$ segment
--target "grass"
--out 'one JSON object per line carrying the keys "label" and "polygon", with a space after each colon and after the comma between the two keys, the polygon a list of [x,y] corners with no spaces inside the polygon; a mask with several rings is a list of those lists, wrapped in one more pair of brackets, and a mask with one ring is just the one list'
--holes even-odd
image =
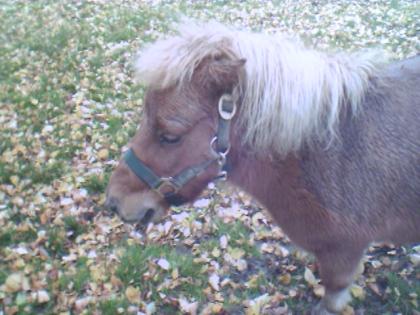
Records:
{"label": "grass", "polygon": [[255,257],[259,257],[260,253],[256,247],[248,241],[250,240],[251,230],[245,226],[243,222],[237,221],[232,224],[227,224],[223,222],[223,221],[219,219],[214,219],[214,231],[216,236],[220,237],[223,235],[228,235],[231,241],[234,245],[239,247],[243,249],[247,255]]}
{"label": "grass", "polygon": [[101,193],[105,190],[107,184],[109,179],[109,176],[99,175],[94,174],[84,179],[83,188],[87,189],[87,190],[90,194]]}
{"label": "grass", "polygon": [[[120,263],[116,271],[116,275],[121,279],[125,286],[132,285],[139,288],[142,291],[150,292],[157,297],[157,288],[166,278],[170,278],[172,270],[177,270],[180,279],[184,278],[187,281],[181,281],[176,290],[176,295],[182,295],[199,300],[203,299],[202,286],[206,281],[201,272],[202,266],[194,262],[192,254],[179,254],[176,249],[172,249],[167,246],[160,246],[153,244],[144,247],[138,246],[130,246],[124,250],[124,253],[120,259]],[[145,281],[145,276],[154,261],[162,258],[167,260],[170,265],[170,269],[166,271],[151,279]],[[166,288],[162,288],[161,292],[171,292]]]}
{"label": "grass", "polygon": [[386,278],[388,282],[390,293],[389,297],[387,300],[387,309],[397,310],[405,314],[409,314],[413,310],[414,306],[412,302],[405,297],[409,296],[411,294],[415,294],[420,297],[420,282],[416,281],[410,284],[406,281],[402,279],[396,273],[390,272],[386,274]]}
{"label": "grass", "polygon": [[90,273],[89,269],[87,265],[87,259],[83,257],[76,262],[74,271],[68,274],[64,274],[63,276],[59,278],[59,286],[61,290],[66,291],[71,291],[75,292],[79,294],[83,293],[85,286],[91,279]]}
{"label": "grass", "polygon": [[4,163],[0,164],[0,177],[3,183],[11,184],[11,176],[17,176],[20,178],[28,178],[34,184],[51,184],[54,180],[59,178],[62,174],[63,166],[63,162],[55,162],[48,165],[42,167],[36,166],[29,162],[27,163],[19,163],[19,166],[17,168],[8,164]]}
{"label": "grass", "polygon": [[87,231],[87,227],[81,224],[75,217],[71,216],[67,216],[63,218],[64,223],[64,227],[66,231],[71,233],[71,238],[74,239],[81,235]]}
{"label": "grass", "polygon": [[21,231],[19,232],[15,230],[17,229],[11,228],[6,228],[8,227],[4,228],[0,231],[0,247],[4,247],[12,245],[12,244],[29,243],[33,241],[37,238],[37,234],[35,230],[29,229],[25,231]]}
{"label": "grass", "polygon": [[129,303],[126,299],[116,298],[112,298],[101,302],[99,306],[99,310],[100,310],[102,315],[113,315],[121,313],[121,310],[125,310],[129,304]]}
{"label": "grass", "polygon": [[66,245],[67,241],[66,232],[62,227],[56,226],[51,226],[47,231],[47,235],[48,237],[45,245],[49,252],[54,255],[61,256],[67,253],[67,249]]}

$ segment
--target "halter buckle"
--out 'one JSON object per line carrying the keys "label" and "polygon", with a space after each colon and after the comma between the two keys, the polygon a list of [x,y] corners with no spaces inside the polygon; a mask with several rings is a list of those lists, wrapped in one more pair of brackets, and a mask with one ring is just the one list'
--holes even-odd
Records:
{"label": "halter buckle", "polygon": [[227,171],[223,170],[222,171],[221,170],[217,176],[216,176],[215,180],[220,181],[226,181],[227,179]]}
{"label": "halter buckle", "polygon": [[231,94],[223,94],[219,100],[218,107],[218,111],[221,118],[225,120],[230,120],[235,116],[236,112],[236,105]]}
{"label": "halter buckle", "polygon": [[155,189],[156,192],[163,197],[164,197],[169,194],[176,194],[180,189],[180,187],[175,183],[173,178],[171,177],[163,177],[165,178],[161,178],[161,180],[157,187]]}

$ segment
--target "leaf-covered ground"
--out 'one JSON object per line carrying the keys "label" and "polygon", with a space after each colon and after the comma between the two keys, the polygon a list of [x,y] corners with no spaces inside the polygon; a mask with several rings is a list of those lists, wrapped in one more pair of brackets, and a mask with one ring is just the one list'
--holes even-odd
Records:
{"label": "leaf-covered ground", "polygon": [[[305,41],[319,49],[348,50],[380,46],[396,60],[420,52],[420,5],[418,1],[250,1],[168,1],[42,0],[36,1],[0,0],[0,314],[261,314],[269,312],[277,314],[302,314],[323,295],[314,261],[294,248],[283,234],[250,198],[225,186],[209,188],[195,204],[175,209],[161,224],[151,225],[144,229],[122,223],[119,219],[103,211],[104,191],[110,174],[127,142],[136,130],[142,107],[142,89],[132,83],[131,61],[135,52],[149,42],[170,30],[170,24],[181,15],[207,20],[214,19],[242,27],[271,32],[277,30],[300,34]],[[354,300],[344,313],[385,314],[419,314],[420,276],[419,267],[420,247],[399,248],[375,246],[370,248],[359,277],[352,289]]]}

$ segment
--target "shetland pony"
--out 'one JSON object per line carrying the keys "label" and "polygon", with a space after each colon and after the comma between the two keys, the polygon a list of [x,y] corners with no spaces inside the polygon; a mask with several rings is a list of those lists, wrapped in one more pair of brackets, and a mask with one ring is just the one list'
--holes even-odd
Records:
{"label": "shetland pony", "polygon": [[312,314],[334,314],[340,312],[349,300],[348,290],[365,249],[374,241],[385,241],[400,244],[420,241],[420,56],[390,64],[377,52],[343,53],[329,54],[306,48],[297,40],[280,35],[267,35],[230,29],[216,23],[198,24],[187,23],[178,27],[178,34],[153,44],[139,55],[135,65],[138,79],[148,87],[145,99],[145,113],[138,132],[131,141],[129,150],[113,173],[107,188],[107,205],[127,221],[157,221],[171,205],[194,200],[213,178],[224,178],[248,192],[264,205],[278,224],[296,244],[314,254],[319,263],[322,282],[326,290],[324,299],[312,309]]}

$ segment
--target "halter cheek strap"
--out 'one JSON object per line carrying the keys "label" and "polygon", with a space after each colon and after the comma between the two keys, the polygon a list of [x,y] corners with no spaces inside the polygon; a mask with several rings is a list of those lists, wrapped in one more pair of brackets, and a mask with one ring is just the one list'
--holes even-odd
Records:
{"label": "halter cheek strap", "polygon": [[225,180],[227,176],[226,163],[226,157],[230,149],[230,127],[231,121],[236,113],[236,106],[230,94],[224,94],[220,99],[218,105],[218,129],[216,135],[212,140],[210,144],[210,148],[215,155],[215,158],[200,163],[187,168],[172,177],[159,177],[137,157],[131,148],[124,154],[124,161],[133,173],[151,189],[157,192],[168,204],[177,206],[183,204],[186,200],[178,193],[180,189],[193,179],[200,175],[216,161],[219,166],[219,172],[215,179],[221,179]]}

